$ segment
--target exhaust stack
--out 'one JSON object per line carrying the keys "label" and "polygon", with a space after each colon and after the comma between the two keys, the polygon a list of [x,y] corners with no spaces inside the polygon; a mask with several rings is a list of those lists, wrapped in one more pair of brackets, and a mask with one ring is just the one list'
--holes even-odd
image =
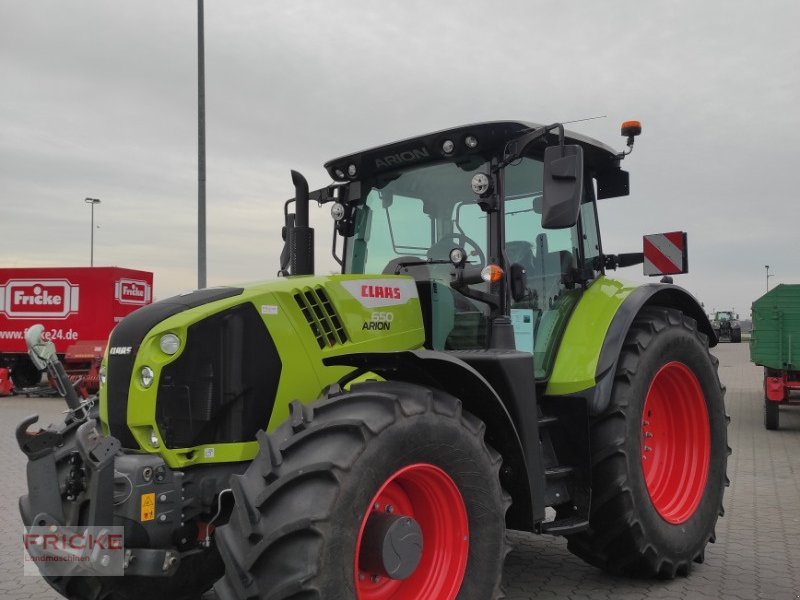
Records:
{"label": "exhaust stack", "polygon": [[293,183],[295,187],[295,208],[294,225],[288,230],[290,258],[290,271],[292,275],[312,275],[314,271],[314,230],[309,225],[309,190],[308,183],[304,176],[293,169],[291,173]]}

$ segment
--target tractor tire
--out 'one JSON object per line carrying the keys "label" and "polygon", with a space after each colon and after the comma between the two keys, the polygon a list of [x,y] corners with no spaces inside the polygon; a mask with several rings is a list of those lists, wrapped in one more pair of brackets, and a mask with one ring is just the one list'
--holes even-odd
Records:
{"label": "tractor tire", "polygon": [[292,402],[290,419],[270,434],[259,432],[260,451],[245,473],[230,478],[236,505],[228,523],[216,530],[217,541],[226,566],[225,576],[214,586],[220,600],[338,599],[485,600],[501,598],[502,565],[508,550],[505,540],[505,513],[511,502],[498,481],[502,457],[483,442],[484,423],[461,409],[461,402],[443,392],[401,382],[367,382],[307,406]]}
{"label": "tractor tire", "polygon": [[212,587],[213,583],[223,575],[224,566],[218,552],[213,547],[209,551],[190,556],[183,560],[175,574],[169,577],[145,577],[141,576],[103,577],[84,576],[68,577],[44,576],[45,581],[61,595],[71,600],[200,600],[201,596]]}
{"label": "tractor tire", "polygon": [[734,343],[741,343],[741,330],[733,330],[731,333],[731,342]]}
{"label": "tractor tire", "polygon": [[765,407],[764,416],[765,428],[768,430],[779,430],[780,414],[780,409],[779,402],[769,400],[765,398]]}
{"label": "tractor tire", "polygon": [[617,365],[609,407],[591,422],[592,496],[589,530],[569,537],[568,550],[594,565],[619,576],[671,578],[688,574],[692,561],[703,562],[706,543],[715,541],[715,524],[723,513],[722,498],[727,481],[727,417],[724,404],[724,390],[717,373],[718,360],[709,353],[706,337],[698,331],[695,321],[678,310],[648,306],[636,317],[626,338]]}
{"label": "tractor tire", "polygon": [[[766,430],[778,430],[779,428],[780,414],[779,401],[770,401],[767,394],[767,381],[771,371],[765,368],[764,373],[764,422]],[[784,401],[789,397],[784,387]]]}

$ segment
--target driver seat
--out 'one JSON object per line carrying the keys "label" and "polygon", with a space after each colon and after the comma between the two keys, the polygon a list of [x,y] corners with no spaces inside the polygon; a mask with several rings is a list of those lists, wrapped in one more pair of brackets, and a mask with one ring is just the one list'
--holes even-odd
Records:
{"label": "driver seat", "polygon": [[525,269],[528,274],[533,274],[535,261],[535,255],[533,250],[533,246],[530,242],[523,240],[518,241],[512,241],[506,242],[506,253],[510,263],[515,263],[519,264]]}

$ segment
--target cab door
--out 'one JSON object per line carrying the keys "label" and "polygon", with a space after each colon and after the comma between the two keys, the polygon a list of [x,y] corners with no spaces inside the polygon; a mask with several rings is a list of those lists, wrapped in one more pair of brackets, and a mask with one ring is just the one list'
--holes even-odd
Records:
{"label": "cab door", "polygon": [[505,169],[504,180],[505,249],[509,264],[518,263],[525,268],[527,275],[527,290],[526,297],[511,304],[510,314],[514,327],[517,350],[532,352],[537,379],[545,379],[550,372],[564,328],[583,291],[582,279],[599,274],[596,258],[600,255],[600,245],[597,230],[594,195],[590,178],[586,189],[578,223],[568,229],[543,229],[542,224],[542,161],[526,157]]}

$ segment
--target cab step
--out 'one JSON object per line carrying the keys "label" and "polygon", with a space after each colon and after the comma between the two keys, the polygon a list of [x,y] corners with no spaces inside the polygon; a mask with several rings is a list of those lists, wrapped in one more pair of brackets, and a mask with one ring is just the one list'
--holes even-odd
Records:
{"label": "cab step", "polygon": [[588,519],[578,516],[572,516],[540,524],[541,533],[546,534],[563,536],[570,535],[584,531],[589,528],[589,523]]}
{"label": "cab step", "polygon": [[545,476],[547,480],[554,480],[567,478],[571,476],[574,470],[571,466],[557,466],[545,469]]}

